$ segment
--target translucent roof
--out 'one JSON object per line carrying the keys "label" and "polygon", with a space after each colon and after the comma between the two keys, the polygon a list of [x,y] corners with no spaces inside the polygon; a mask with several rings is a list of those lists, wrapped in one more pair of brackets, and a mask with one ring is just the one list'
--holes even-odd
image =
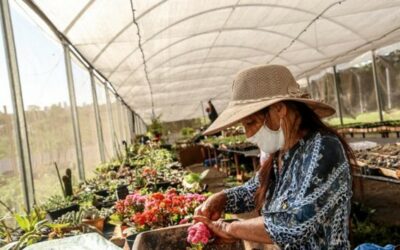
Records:
{"label": "translucent roof", "polygon": [[[68,38],[80,53],[114,85],[117,91],[131,107],[148,122],[152,115],[152,106],[156,115],[162,114],[161,119],[165,121],[173,121],[203,116],[202,101],[205,106],[208,99],[213,99],[219,113],[229,101],[233,76],[240,70],[253,65],[270,63],[287,65],[299,79],[335,64],[349,60],[369,50],[391,44],[400,39],[400,1],[392,0],[367,1],[363,0],[323,0],[192,0],[132,0],[133,3],[128,0],[68,0],[63,1],[45,0],[33,1],[63,34]],[[135,25],[131,3],[135,11]],[[139,48],[139,38],[142,50]]]}

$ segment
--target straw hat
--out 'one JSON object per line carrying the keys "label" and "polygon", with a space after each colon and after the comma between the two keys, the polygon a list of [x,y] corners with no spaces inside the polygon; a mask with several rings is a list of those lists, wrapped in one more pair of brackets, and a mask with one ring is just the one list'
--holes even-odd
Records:
{"label": "straw hat", "polygon": [[322,118],[329,116],[335,113],[335,109],[328,105],[319,101],[313,100],[308,98],[302,93],[298,84],[291,73],[286,67],[279,65],[263,65],[250,68],[242,71],[238,73],[233,83],[232,89],[233,91],[232,98],[227,107],[203,134],[210,135],[233,125],[242,119],[275,103],[287,100],[302,102],[309,106],[312,110]]}

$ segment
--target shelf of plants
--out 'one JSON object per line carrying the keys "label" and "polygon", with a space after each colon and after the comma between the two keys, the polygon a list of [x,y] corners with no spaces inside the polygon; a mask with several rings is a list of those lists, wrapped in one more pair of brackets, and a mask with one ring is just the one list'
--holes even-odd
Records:
{"label": "shelf of plants", "polygon": [[[92,232],[98,232],[106,236],[113,236],[114,227],[121,229],[123,238],[128,237],[130,244],[137,233],[180,224],[190,222],[195,208],[206,199],[207,194],[202,194],[198,178],[194,178],[192,173],[185,171],[178,162],[174,162],[174,157],[171,152],[153,144],[143,145],[136,144],[126,147],[124,156],[110,162],[99,165],[96,169],[96,177],[72,187],[71,181],[68,177],[68,171],[60,180],[63,195],[55,195],[44,201],[38,201],[38,205],[29,212],[15,212],[7,207],[8,212],[0,221],[0,246],[8,244],[13,246],[12,249],[20,249],[38,242]],[[182,185],[183,179],[188,185]]]}
{"label": "shelf of plants", "polygon": [[357,151],[356,155],[360,169],[361,174],[365,175],[380,176],[388,177],[388,178],[400,180],[400,143],[394,143],[392,144],[387,144],[374,147],[370,149]]}
{"label": "shelf of plants", "polygon": [[392,133],[396,133],[398,138],[400,135],[400,121],[396,120],[391,121],[376,122],[370,123],[356,123],[346,124],[338,126],[335,126],[339,133],[342,134],[361,134],[378,133],[385,134]]}

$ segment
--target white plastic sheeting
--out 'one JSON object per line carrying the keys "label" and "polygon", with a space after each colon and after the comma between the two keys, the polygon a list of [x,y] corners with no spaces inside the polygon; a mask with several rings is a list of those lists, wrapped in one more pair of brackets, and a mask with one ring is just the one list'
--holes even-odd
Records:
{"label": "white plastic sheeting", "polygon": [[122,250],[122,248],[118,247],[97,233],[89,233],[82,235],[74,236],[61,239],[57,239],[43,242],[36,243],[24,249],[28,250],[91,250],[95,249],[110,250]]}
{"label": "white plastic sheeting", "polygon": [[[147,67],[148,78],[152,87],[155,115],[161,115],[161,120],[170,121],[199,117],[203,115],[201,103],[213,98],[217,110],[221,111],[229,101],[232,81],[237,71],[253,65],[270,63],[287,65],[298,79],[305,77],[329,66],[346,61],[366,51],[387,45],[400,40],[400,0],[323,0],[132,0],[136,18],[140,30],[141,42]],[[133,19],[130,0],[35,0],[33,1],[94,67],[107,77],[127,103],[148,122],[153,114],[149,87],[145,72],[142,55],[138,45],[138,31]]]}

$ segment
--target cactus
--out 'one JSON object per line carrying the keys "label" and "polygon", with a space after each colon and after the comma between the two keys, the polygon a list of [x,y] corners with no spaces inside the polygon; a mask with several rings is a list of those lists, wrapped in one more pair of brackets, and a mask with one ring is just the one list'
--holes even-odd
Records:
{"label": "cactus", "polygon": [[73,195],[72,180],[72,174],[71,169],[67,168],[66,171],[66,175],[63,176],[62,179],[64,185],[65,195],[66,197],[71,196]]}

